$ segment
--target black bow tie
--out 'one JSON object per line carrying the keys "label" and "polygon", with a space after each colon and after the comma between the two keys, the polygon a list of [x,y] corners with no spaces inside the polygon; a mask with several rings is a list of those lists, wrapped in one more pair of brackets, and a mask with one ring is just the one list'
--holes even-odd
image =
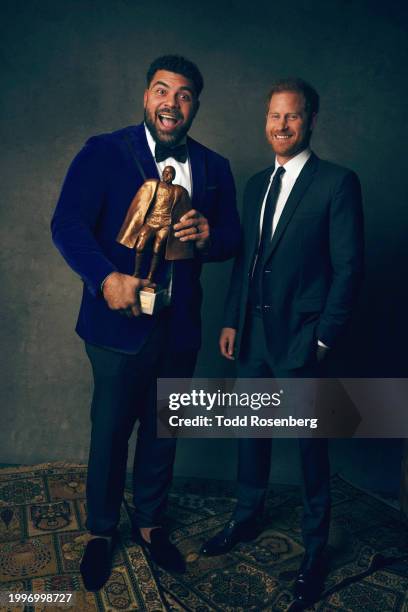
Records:
{"label": "black bow tie", "polygon": [[182,144],[173,148],[165,146],[160,143],[156,143],[155,148],[155,159],[158,164],[170,157],[174,158],[178,162],[182,163],[186,162],[187,158],[187,148],[186,144]]}

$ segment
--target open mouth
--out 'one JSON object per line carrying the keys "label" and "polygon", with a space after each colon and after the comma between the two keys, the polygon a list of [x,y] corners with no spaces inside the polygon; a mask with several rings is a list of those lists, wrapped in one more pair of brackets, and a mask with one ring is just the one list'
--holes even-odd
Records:
{"label": "open mouth", "polygon": [[283,141],[290,139],[292,136],[292,134],[284,134],[286,135],[279,134],[275,134],[274,137],[274,139],[278,140]]}
{"label": "open mouth", "polygon": [[158,112],[157,116],[162,127],[166,129],[172,129],[178,125],[179,121],[179,117],[176,116],[170,113],[164,112]]}

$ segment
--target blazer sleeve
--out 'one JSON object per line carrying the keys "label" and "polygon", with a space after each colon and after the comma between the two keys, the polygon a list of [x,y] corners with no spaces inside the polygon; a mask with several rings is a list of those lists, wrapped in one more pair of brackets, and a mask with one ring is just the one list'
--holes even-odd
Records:
{"label": "blazer sleeve", "polygon": [[229,163],[226,159],[221,159],[219,163],[218,174],[218,195],[216,204],[211,212],[211,218],[209,218],[210,230],[210,238],[208,248],[199,254],[203,262],[223,261],[231,258],[236,254],[239,246],[240,236],[240,224],[236,201],[236,193],[234,181]]}
{"label": "blazer sleeve", "polygon": [[243,200],[242,225],[241,236],[237,254],[234,260],[230,281],[224,308],[223,327],[229,327],[238,329],[239,325],[242,292],[245,280],[245,271],[248,264],[248,259],[249,255],[245,239],[245,228],[248,227],[248,216],[250,208],[249,206],[250,200],[249,194],[251,193],[252,179],[249,180],[245,188]]}
{"label": "blazer sleeve", "polygon": [[228,327],[238,329],[239,325],[240,315],[241,293],[242,289],[243,259],[242,248],[239,253],[235,258],[228,291],[225,303],[223,322],[223,327]]}
{"label": "blazer sleeve", "polygon": [[325,306],[318,323],[317,332],[317,338],[329,347],[334,345],[351,315],[363,278],[364,256],[364,227],[361,189],[359,179],[354,172],[349,171],[336,186],[333,192],[330,209],[329,230],[329,244],[332,273],[332,279]]}
{"label": "blazer sleeve", "polygon": [[105,197],[106,189],[106,178],[110,157],[109,146],[101,138],[93,137],[88,141],[84,147],[74,159],[68,171],[51,223],[52,237],[55,244],[68,264],[82,279],[94,297],[100,295],[101,282],[116,268],[103,252],[95,236],[95,230]]}

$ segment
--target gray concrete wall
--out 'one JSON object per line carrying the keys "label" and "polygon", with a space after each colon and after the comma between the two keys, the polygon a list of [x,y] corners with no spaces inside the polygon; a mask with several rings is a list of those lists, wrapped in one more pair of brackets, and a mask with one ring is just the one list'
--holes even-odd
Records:
{"label": "gray concrete wall", "polygon": [[[201,109],[191,132],[194,137],[231,159],[240,197],[247,177],[270,162],[270,151],[263,138],[264,98],[272,78],[282,75],[299,75],[311,81],[321,93],[322,108],[313,144],[318,155],[353,168],[360,175],[364,193],[367,235],[367,280],[356,320],[344,348],[349,367],[375,376],[405,375],[404,339],[406,302],[402,291],[406,282],[407,242],[406,118],[407,14],[404,3],[392,2],[380,7],[369,1],[228,2],[142,2],[126,0],[3,0],[1,7],[2,78],[0,163],[3,170],[1,218],[2,321],[0,462],[15,463],[63,459],[86,460],[89,434],[88,409],[91,388],[89,367],[81,343],[73,332],[82,286],[50,242],[49,221],[69,162],[88,136],[141,121],[145,70],[152,59],[166,52],[180,52],[198,63],[206,80]],[[204,275],[205,299],[204,343],[197,371],[201,375],[232,375],[231,367],[217,356],[217,338],[226,281],[230,263],[207,266]],[[214,449],[208,441],[201,444],[203,452],[191,459],[188,442],[181,449],[177,468],[181,474],[192,464],[197,473],[219,473],[220,461],[231,467],[230,444],[216,451],[217,463],[206,462]]]}

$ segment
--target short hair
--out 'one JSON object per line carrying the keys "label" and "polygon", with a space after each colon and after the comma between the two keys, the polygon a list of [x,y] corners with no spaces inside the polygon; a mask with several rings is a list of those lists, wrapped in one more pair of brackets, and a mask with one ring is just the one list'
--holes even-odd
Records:
{"label": "short hair", "polygon": [[268,95],[267,102],[268,108],[272,97],[275,93],[286,92],[296,92],[302,94],[305,101],[305,109],[308,114],[311,115],[318,113],[319,109],[319,95],[313,86],[302,79],[297,77],[291,77],[279,79],[273,82]]}
{"label": "short hair", "polygon": [[192,81],[197,99],[203,89],[204,83],[202,75],[198,68],[194,63],[180,55],[164,55],[154,60],[151,64],[146,74],[147,87],[149,87],[155,73],[159,70],[165,70],[179,74]]}

